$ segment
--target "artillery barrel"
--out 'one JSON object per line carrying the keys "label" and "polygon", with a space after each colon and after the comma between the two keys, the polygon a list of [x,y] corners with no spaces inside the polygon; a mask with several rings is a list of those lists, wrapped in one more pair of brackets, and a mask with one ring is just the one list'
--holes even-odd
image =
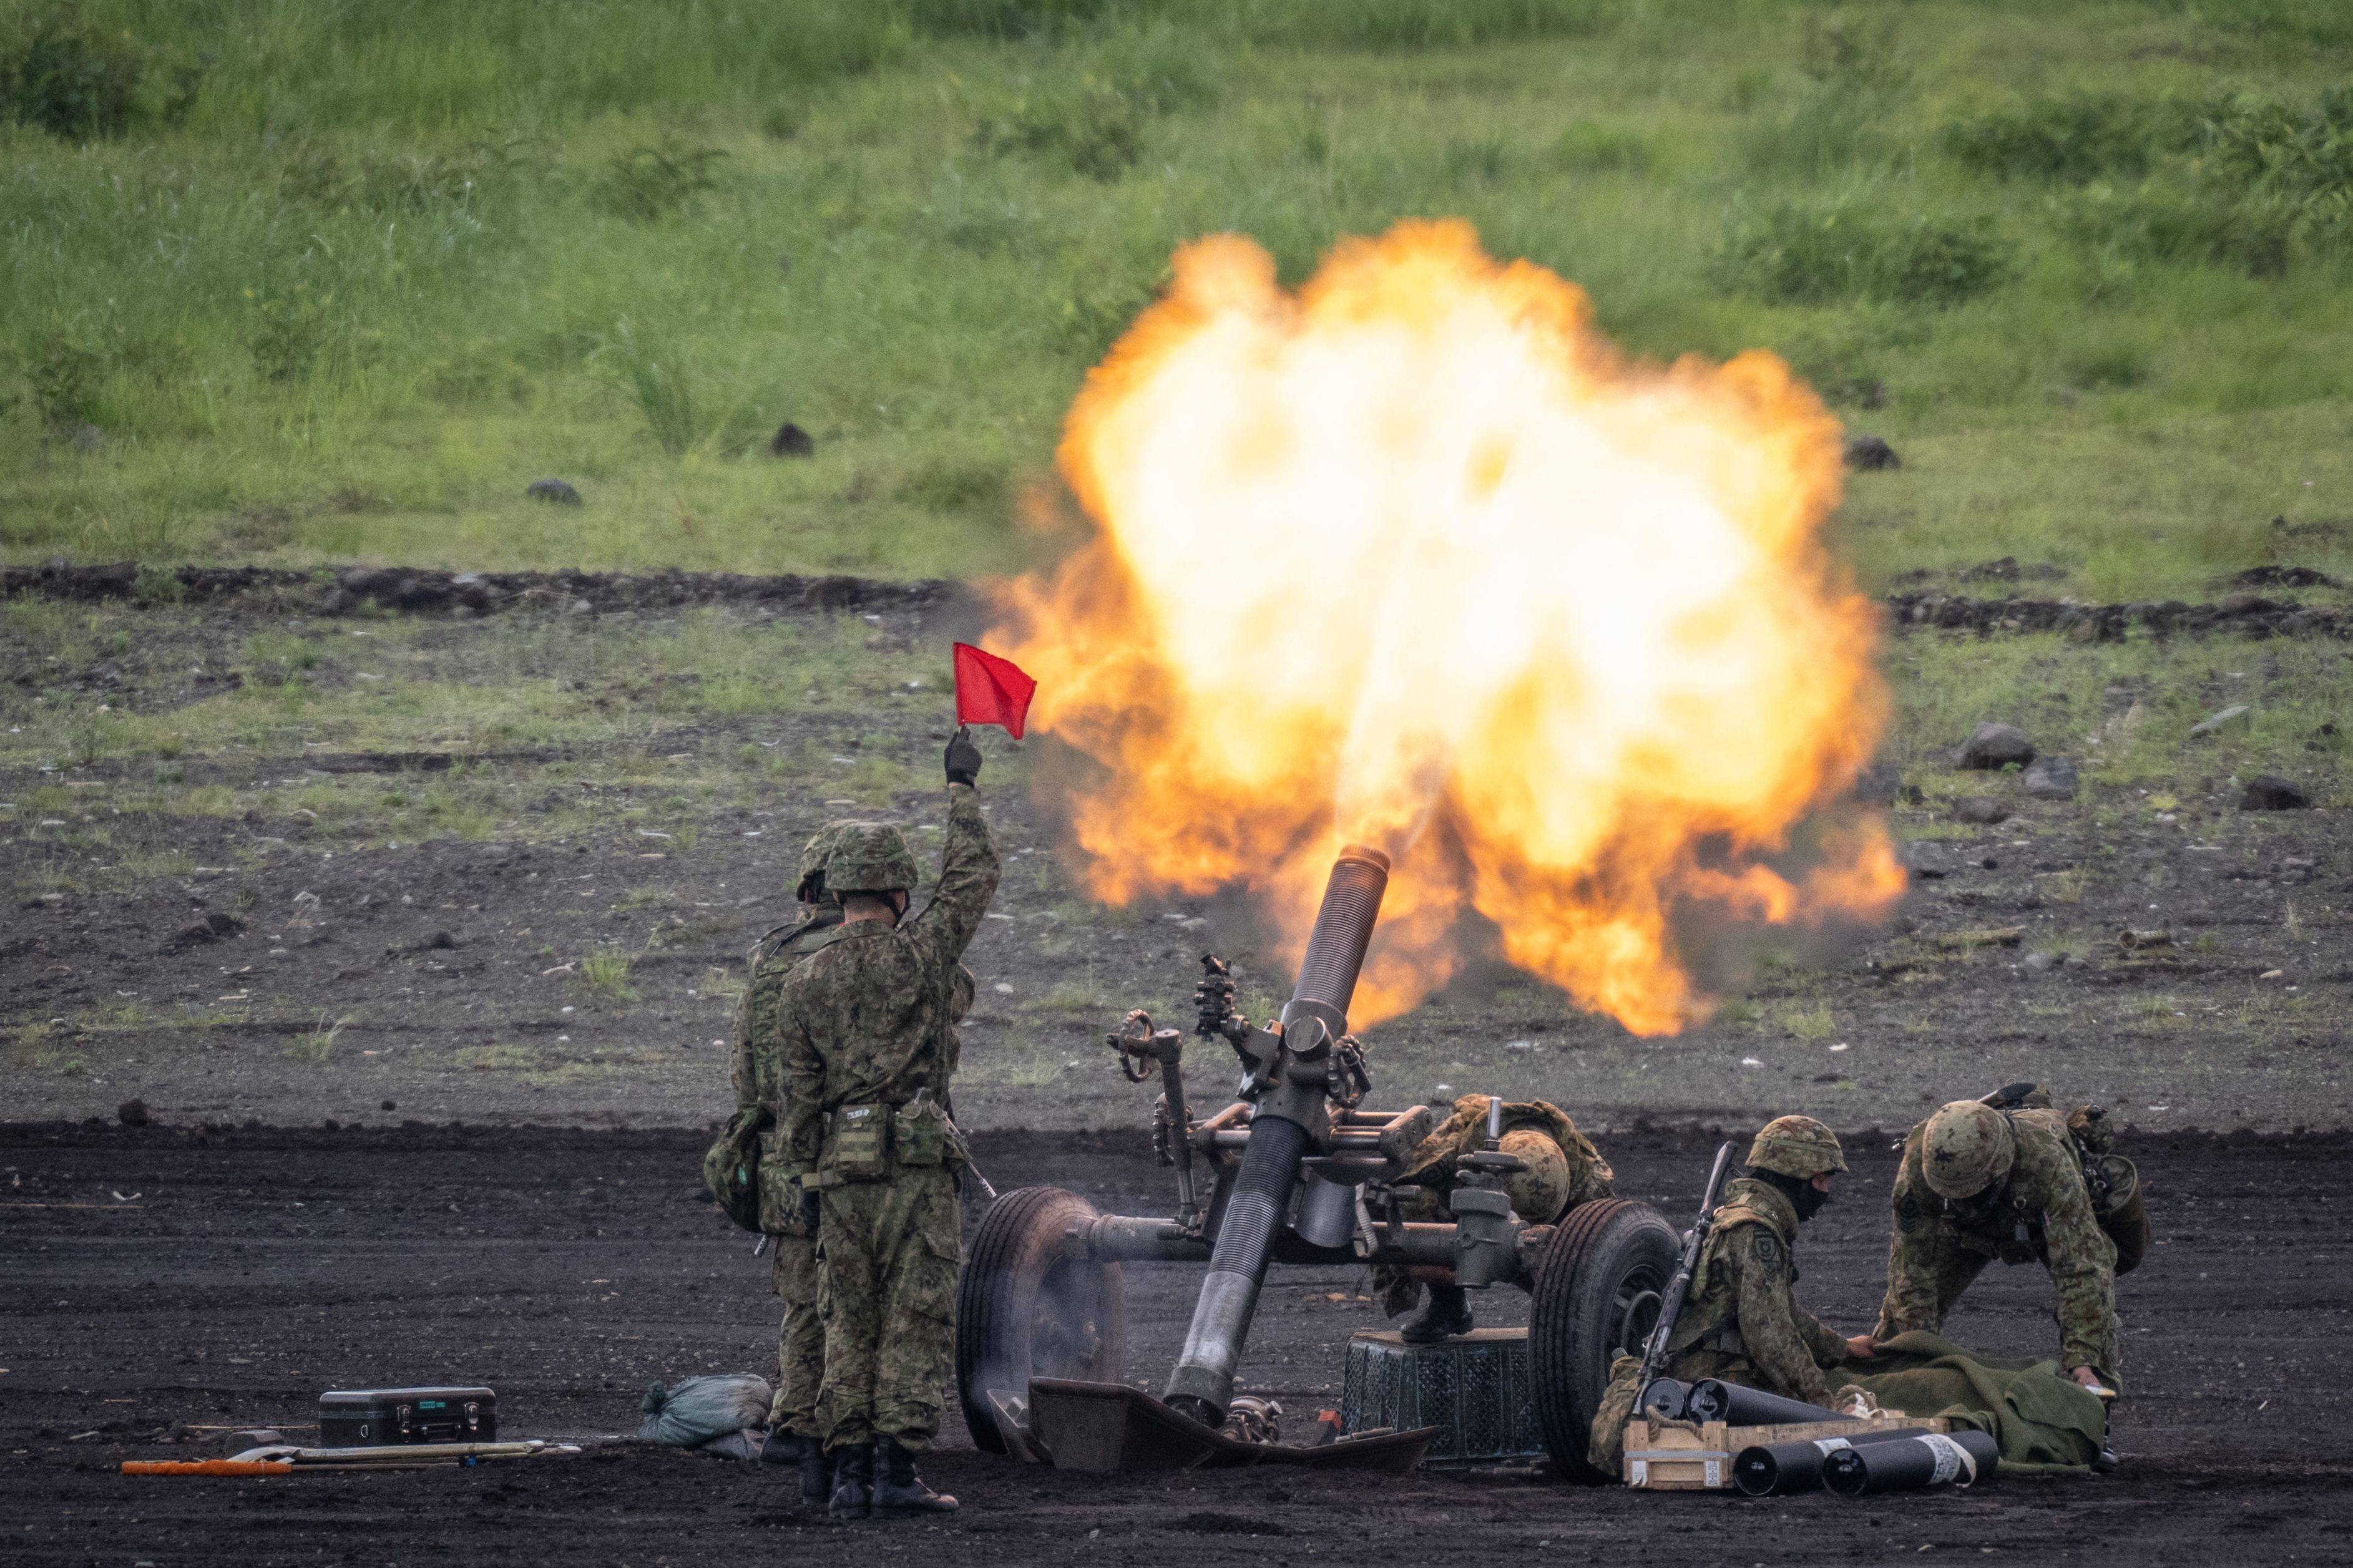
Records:
{"label": "artillery barrel", "polygon": [[[1282,1080],[1266,1089],[1252,1119],[1249,1142],[1224,1209],[1214,1248],[1182,1352],[1166,1389],[1167,1403],[1214,1427],[1221,1424],[1275,1237],[1282,1226],[1324,1102],[1320,1069],[1303,1081]],[[1347,1033],[1346,1013],[1386,890],[1389,861],[1378,850],[1351,845],[1335,860],[1291,1000],[1281,1016],[1286,1045],[1300,1041],[1309,1052]]]}

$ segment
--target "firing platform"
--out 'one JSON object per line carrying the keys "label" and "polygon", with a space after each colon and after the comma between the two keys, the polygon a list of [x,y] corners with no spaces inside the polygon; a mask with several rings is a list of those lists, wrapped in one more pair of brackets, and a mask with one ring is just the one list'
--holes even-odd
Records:
{"label": "firing platform", "polygon": [[1546,1457],[1537,1424],[1525,1329],[1482,1329],[1428,1345],[1408,1344],[1395,1330],[1359,1331],[1347,1343],[1340,1422],[1344,1435],[1380,1429],[1435,1428],[1422,1462],[1426,1469],[1455,1469],[1536,1464]]}

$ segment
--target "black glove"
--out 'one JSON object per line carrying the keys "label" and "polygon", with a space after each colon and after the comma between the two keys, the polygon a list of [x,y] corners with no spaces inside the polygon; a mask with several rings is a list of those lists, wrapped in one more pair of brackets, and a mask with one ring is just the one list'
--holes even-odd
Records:
{"label": "black glove", "polygon": [[960,726],[949,742],[944,753],[945,776],[948,783],[975,785],[983,760],[982,753],[971,739],[968,727]]}
{"label": "black glove", "polygon": [[801,1194],[799,1215],[807,1237],[813,1238],[818,1235],[821,1217],[821,1205],[818,1190],[804,1187]]}

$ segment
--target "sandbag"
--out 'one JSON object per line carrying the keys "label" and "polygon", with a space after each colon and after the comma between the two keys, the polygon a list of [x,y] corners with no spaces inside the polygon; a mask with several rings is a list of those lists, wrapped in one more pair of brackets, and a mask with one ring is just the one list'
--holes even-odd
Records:
{"label": "sandbag", "polygon": [[765,1424],[774,1394],[768,1382],[755,1373],[692,1376],[668,1386],[653,1384],[641,1405],[646,1416],[638,1432],[639,1440],[692,1449]]}

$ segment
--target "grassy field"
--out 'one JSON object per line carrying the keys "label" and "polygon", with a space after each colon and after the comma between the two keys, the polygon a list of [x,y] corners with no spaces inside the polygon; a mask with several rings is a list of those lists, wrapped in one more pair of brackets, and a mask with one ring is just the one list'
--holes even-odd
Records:
{"label": "grassy field", "polygon": [[[1155,288],[1175,244],[1213,229],[1254,235],[1297,279],[1335,238],[1417,215],[1461,214],[1499,254],[1535,258],[1589,289],[1605,329],[1644,355],[1781,351],[1857,426],[1894,441],[1905,468],[1853,479],[1841,540],[1866,582],[2004,555],[2057,568],[2051,593],[2202,597],[2218,574],[2276,560],[2353,574],[2353,12],[2326,0],[2204,0],[2068,5],[1549,0],[808,1],[788,5],[262,0],[23,0],[0,25],[0,556],[786,569],[965,575],[1025,565],[1055,547],[1050,447],[1077,379]],[[523,485],[549,474],[579,486],[582,508],[526,502]],[[814,457],[777,460],[765,443],[786,418],[814,435]]]}

